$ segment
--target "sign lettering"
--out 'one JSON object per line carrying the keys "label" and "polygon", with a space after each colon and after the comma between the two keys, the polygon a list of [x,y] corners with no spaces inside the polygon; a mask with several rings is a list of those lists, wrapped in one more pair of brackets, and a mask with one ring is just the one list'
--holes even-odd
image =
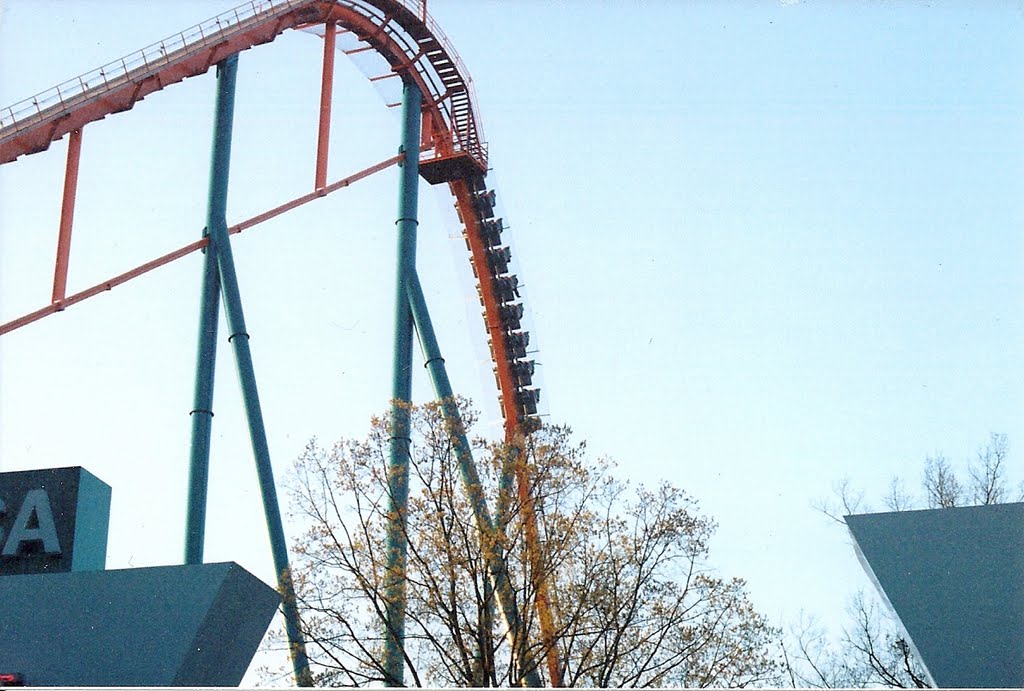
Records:
{"label": "sign lettering", "polygon": [[5,473],[0,473],[0,575],[61,572],[104,569],[105,564],[111,488],[80,467],[72,467]]}
{"label": "sign lettering", "polygon": [[40,542],[44,554],[60,554],[61,550],[54,522],[51,505],[46,491],[42,489],[34,489],[27,493],[2,550],[3,556],[12,556],[22,553],[39,552]]}

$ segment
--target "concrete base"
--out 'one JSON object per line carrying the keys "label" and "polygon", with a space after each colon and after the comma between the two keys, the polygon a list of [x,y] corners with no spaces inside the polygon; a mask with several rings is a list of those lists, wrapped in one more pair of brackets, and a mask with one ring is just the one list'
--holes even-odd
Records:
{"label": "concrete base", "polygon": [[845,520],[855,540],[862,564],[899,618],[934,682],[941,687],[1024,688],[1024,504],[1010,504],[847,516]]}
{"label": "concrete base", "polygon": [[238,686],[281,600],[277,592],[235,563],[196,565],[0,577],[0,673],[20,673],[30,686]]}

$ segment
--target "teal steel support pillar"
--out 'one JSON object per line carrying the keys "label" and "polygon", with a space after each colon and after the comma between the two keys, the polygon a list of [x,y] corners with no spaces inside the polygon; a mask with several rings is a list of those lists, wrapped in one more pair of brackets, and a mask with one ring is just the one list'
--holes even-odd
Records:
{"label": "teal steel support pillar", "polygon": [[232,55],[217,65],[218,85],[215,124],[213,167],[219,172],[210,197],[216,199],[208,228],[210,239],[208,255],[215,255],[228,325],[244,401],[276,573],[296,682],[300,686],[312,686],[312,680],[300,625],[296,595],[292,583],[286,543],[257,388],[237,279],[225,216],[228,175],[230,155],[238,55]]}
{"label": "teal steel support pillar", "polygon": [[457,406],[416,270],[407,277],[407,294],[425,361],[450,434],[453,438],[454,449],[463,483],[469,497],[490,576],[515,650],[520,657],[519,662],[527,685],[534,687],[541,686],[538,670],[531,660],[525,659],[526,642],[524,630],[504,557],[501,553],[501,528],[496,528],[489,511],[460,412]]}
{"label": "teal steel support pillar", "polygon": [[213,412],[213,400],[217,331],[218,333],[220,283],[215,250],[208,246],[204,262],[199,331],[193,405],[191,412],[191,438],[189,483],[184,564],[203,564],[209,462]]}
{"label": "teal steel support pillar", "polygon": [[[191,414],[191,446],[184,560],[186,564],[199,564],[203,562],[211,431],[213,414],[213,397],[217,339],[219,319],[219,295],[221,287],[217,261],[217,249],[210,235],[210,228],[219,225],[226,226],[226,207],[230,152],[229,141],[225,138],[223,117],[216,118],[211,157],[206,229],[203,236],[210,238],[210,243],[204,251],[204,261],[193,407]],[[223,76],[219,66],[217,77],[219,82]],[[226,126],[230,137],[230,121]]]}
{"label": "teal steel support pillar", "polygon": [[389,494],[389,519],[386,544],[387,572],[385,577],[386,625],[383,667],[386,675],[385,683],[390,686],[404,686],[404,625],[406,598],[407,514],[409,462],[413,322],[407,295],[407,282],[415,272],[418,193],[419,177],[418,168],[422,94],[414,83],[406,81],[403,89],[402,142],[398,153],[406,155],[400,163],[400,189],[397,222],[397,268],[390,453],[388,472]]}

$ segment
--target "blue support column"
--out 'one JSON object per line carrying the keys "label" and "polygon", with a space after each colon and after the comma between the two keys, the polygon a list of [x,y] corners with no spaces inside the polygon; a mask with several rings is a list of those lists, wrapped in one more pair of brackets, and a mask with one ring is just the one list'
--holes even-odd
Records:
{"label": "blue support column", "polygon": [[[186,564],[199,564],[203,562],[211,432],[213,413],[213,400],[217,337],[219,321],[219,295],[221,287],[217,261],[217,249],[211,237],[210,244],[204,252],[204,261],[193,407],[191,414],[191,438],[189,483],[184,560]],[[215,123],[214,139],[211,157],[206,229],[203,237],[210,237],[209,228],[218,225],[226,225],[226,206],[230,153],[230,147],[225,145],[222,120],[219,116]],[[218,66],[218,81],[223,76]]]}
{"label": "blue support column", "polygon": [[[312,679],[300,626],[297,602],[292,582],[285,538],[253,366],[225,216],[221,213],[212,218],[208,230],[212,249],[217,261],[226,317],[231,335],[228,340],[233,346],[246,412],[278,583],[296,682],[300,686],[312,686]],[[237,63],[237,54],[218,64],[218,87],[215,126],[214,165],[224,170],[216,192],[219,209],[225,208],[231,143]]]}
{"label": "blue support column", "polygon": [[504,557],[501,553],[504,526],[496,528],[489,511],[460,412],[456,403],[417,273],[414,269],[407,279],[407,295],[424,357],[437,397],[442,407],[442,413],[454,443],[454,449],[463,483],[469,497],[486,562],[511,639],[527,685],[538,688],[541,684],[536,665],[526,657],[527,641]]}
{"label": "blue support column", "polygon": [[201,306],[193,405],[191,413],[191,437],[189,487],[187,510],[186,536],[184,560],[186,564],[199,564],[203,562],[209,462],[213,412],[213,399],[217,333],[218,329],[220,280],[217,268],[216,253],[211,246],[205,251]]}
{"label": "blue support column", "polygon": [[418,193],[419,178],[418,167],[422,96],[416,84],[406,81],[403,88],[402,141],[399,152],[406,155],[400,163],[400,188],[397,225],[397,253],[396,296],[390,453],[388,473],[389,491],[389,520],[386,545],[387,571],[385,580],[386,624],[383,667],[387,677],[385,683],[390,686],[404,686],[404,625],[406,598],[407,514],[410,432],[410,419],[413,323],[406,290],[407,281],[415,272]]}

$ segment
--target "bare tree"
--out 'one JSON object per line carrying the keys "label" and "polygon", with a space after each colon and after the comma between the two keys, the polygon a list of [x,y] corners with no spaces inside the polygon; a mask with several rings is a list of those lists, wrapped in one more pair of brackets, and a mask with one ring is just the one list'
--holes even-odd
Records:
{"label": "bare tree", "polygon": [[[913,499],[905,488],[905,484],[901,478],[895,476],[891,479],[889,491],[885,498],[885,505],[891,511],[903,511],[911,509],[913,505]],[[848,512],[848,515],[856,512]]]}
{"label": "bare tree", "polygon": [[852,661],[843,657],[839,648],[832,644],[823,626],[815,619],[802,614],[800,620],[791,627],[789,639],[782,643],[782,653],[789,683],[793,688],[856,688],[861,681],[860,675],[851,667]]}
{"label": "bare tree", "polygon": [[833,484],[833,497],[819,500],[813,503],[813,507],[829,518],[839,523],[844,524],[843,516],[860,512],[864,507],[863,501],[864,497],[864,492],[853,487],[850,478],[846,477]]}
{"label": "bare tree", "polygon": [[[1006,483],[1004,462],[1008,453],[1008,443],[1006,435],[992,433],[988,445],[978,450],[975,461],[968,466],[970,499],[974,505],[986,505],[1004,503],[1010,495],[1010,490]],[[1013,500],[1018,501],[1024,500],[1024,492],[1020,492]]]}
{"label": "bare tree", "polygon": [[926,458],[925,464],[923,484],[928,508],[949,508],[959,506],[964,503],[964,489],[953,471],[947,458],[940,454]]}
{"label": "bare tree", "polygon": [[847,609],[851,621],[842,630],[838,642],[831,640],[824,629],[816,621],[803,619],[793,626],[787,643],[786,662],[790,680],[794,687],[819,688],[929,688],[925,673],[913,655],[911,646],[899,632],[899,625],[879,605],[877,598],[866,596],[861,590],[851,599]]}
{"label": "bare tree", "polygon": [[[484,493],[498,511],[504,530],[480,538],[459,478],[451,435],[436,404],[413,408],[413,439],[408,517],[409,556],[407,573],[406,680],[416,686],[510,686],[522,683],[526,665],[545,656],[535,604],[539,580],[547,580],[564,683],[581,686],[738,686],[775,681],[779,666],[773,648],[778,634],[751,605],[742,580],[718,578],[706,564],[714,522],[698,513],[695,502],[675,487],[634,488],[611,477],[609,461],[587,459],[584,444],[574,443],[567,427],[544,427],[526,442],[532,497],[541,535],[539,561],[531,561],[524,542],[523,505],[505,481],[508,452],[502,445],[475,443]],[[296,465],[293,514],[306,530],[295,543],[295,577],[310,655],[320,685],[363,685],[390,682],[380,662],[385,618],[383,541],[388,489],[386,470],[388,430],[384,419],[375,419],[367,440],[340,442],[327,450],[312,441]],[[484,558],[485,548],[498,548],[505,558],[523,626],[520,639],[512,640],[495,611],[495,596]],[[463,406],[465,418],[471,422],[474,415]]]}
{"label": "bare tree", "polygon": [[913,657],[909,643],[899,634],[895,632],[896,626],[888,613],[882,611],[876,598],[869,599],[859,591],[852,601],[851,612],[854,618],[854,624],[844,630],[844,643],[861,662],[862,677],[866,677],[871,685],[876,684],[896,688],[926,688],[930,686],[919,664]]}

